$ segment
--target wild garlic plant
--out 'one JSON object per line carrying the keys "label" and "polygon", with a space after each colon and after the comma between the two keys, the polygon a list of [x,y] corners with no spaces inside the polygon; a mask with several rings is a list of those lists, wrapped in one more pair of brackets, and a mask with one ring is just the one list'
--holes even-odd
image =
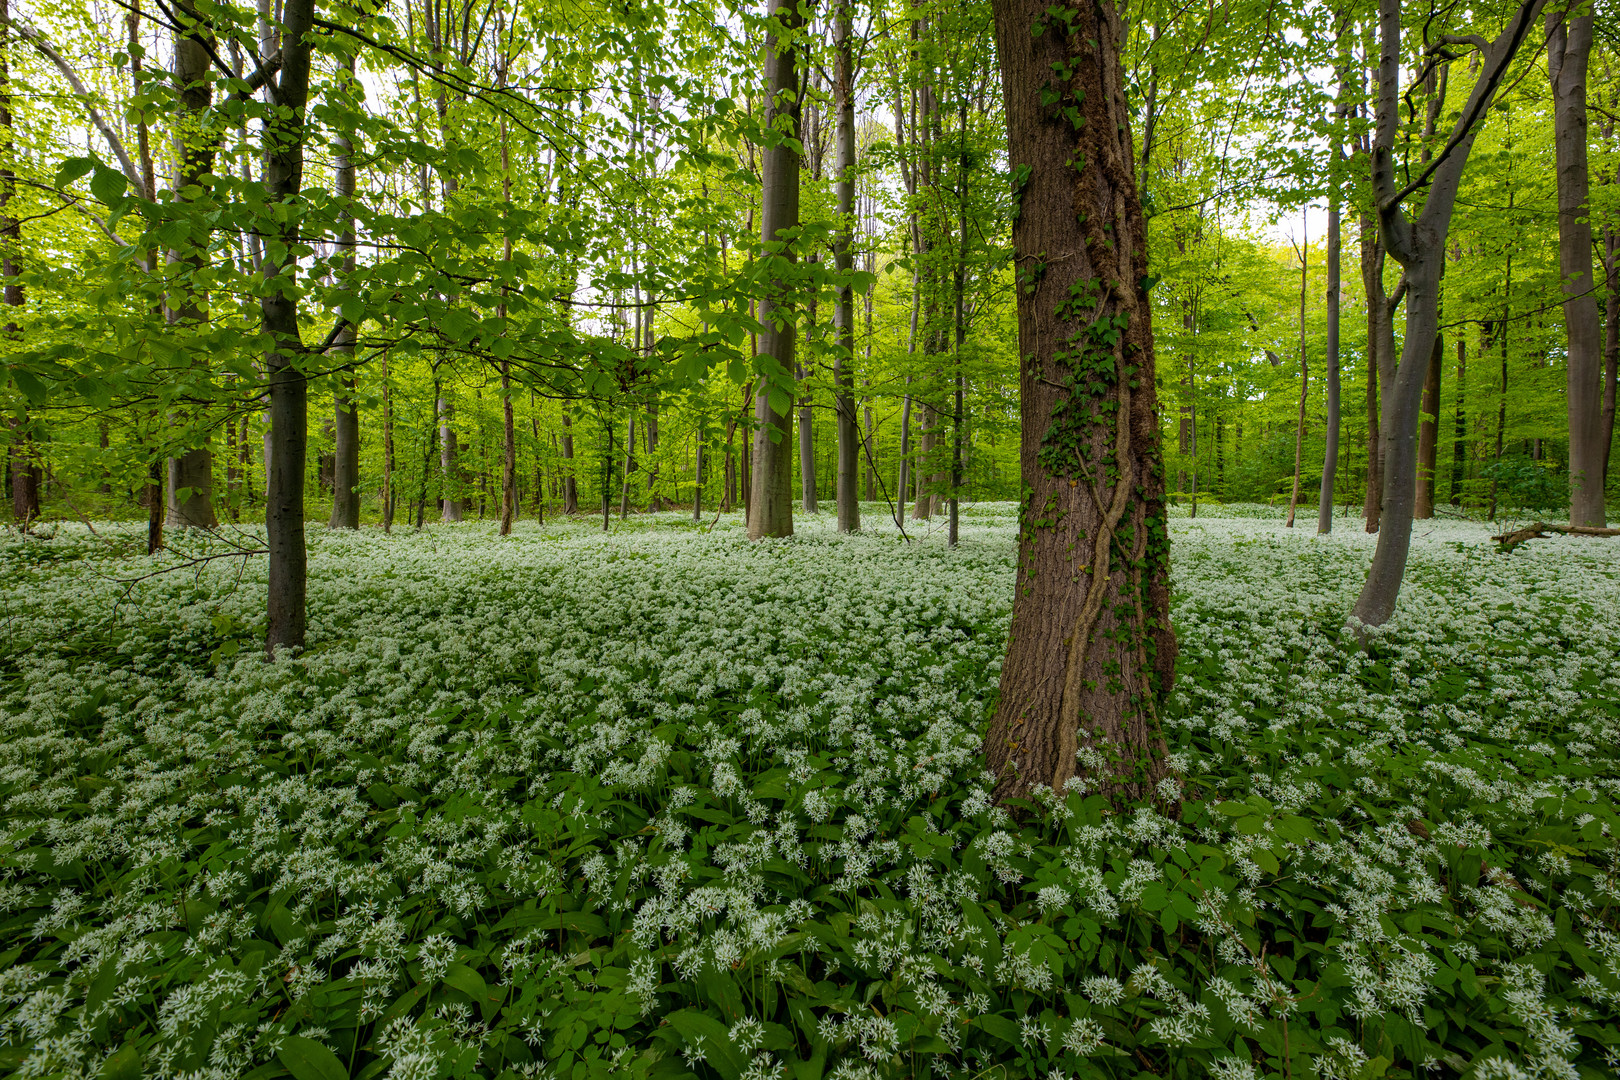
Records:
{"label": "wild garlic plant", "polygon": [[181,555],[133,556],[134,531],[114,525],[1,544],[0,1063],[22,1076],[274,1077],[865,1077],[1380,1076],[1580,1077],[1614,1072],[1620,1002],[1620,543],[1553,537],[1498,556],[1478,524],[1439,521],[1418,534],[1398,617],[1362,643],[1341,629],[1372,548],[1357,528],[1317,538],[1258,508],[1173,522],[1179,676],[1163,716],[1173,770],[1155,806],[1114,806],[1081,778],[1013,812],[993,804],[979,746],[1005,645],[1016,526],[1009,506],[970,509],[959,548],[883,528],[844,538],[815,518],[791,541],[748,544],[734,515],[705,531],[656,514],[608,536],[579,523],[521,527],[504,541],[480,523],[385,535],[312,532],[311,648],[265,665],[253,643],[263,581],[232,559],[124,583]]}

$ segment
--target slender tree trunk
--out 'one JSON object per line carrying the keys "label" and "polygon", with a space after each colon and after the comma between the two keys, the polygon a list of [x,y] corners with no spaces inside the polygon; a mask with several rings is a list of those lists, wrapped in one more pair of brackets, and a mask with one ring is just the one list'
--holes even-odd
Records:
{"label": "slender tree trunk", "polygon": [[459,448],[457,434],[453,425],[454,407],[447,397],[441,394],[436,400],[439,419],[439,444],[441,479],[441,521],[458,522],[463,520],[464,511],[459,466]]}
{"label": "slender tree trunk", "polygon": [[[212,83],[209,53],[215,41],[210,27],[188,0],[181,0],[175,6],[173,78],[179,108],[173,143],[177,172],[173,198],[187,203],[206,182],[215,162],[215,135],[207,129]],[[213,502],[212,456],[206,432],[192,435],[201,441],[168,461],[167,480],[168,524],[172,527],[214,529],[218,524]],[[206,263],[205,250],[192,242],[168,252],[169,263],[186,268],[171,277],[181,282],[170,290],[167,302],[169,320],[174,324],[203,325],[208,317],[198,282]]]}
{"label": "slender tree trunk", "polygon": [[1394,612],[1409,552],[1416,488],[1416,440],[1422,392],[1438,327],[1440,291],[1448,229],[1462,173],[1478,130],[1475,122],[1486,113],[1517,49],[1536,26],[1544,0],[1526,0],[1508,17],[1508,25],[1494,41],[1484,43],[1480,73],[1448,139],[1452,151],[1432,167],[1421,211],[1409,219],[1401,204],[1410,195],[1401,189],[1394,149],[1401,123],[1402,15],[1400,0],[1380,0],[1380,53],[1372,184],[1380,215],[1380,231],[1387,251],[1405,267],[1407,284],[1406,332],[1393,387],[1386,384],[1387,403],[1383,419],[1384,469],[1383,522],[1367,579],[1351,614],[1363,626],[1382,626]]}
{"label": "slender tree trunk", "polygon": [[[4,304],[8,312],[3,339],[13,350],[21,344],[22,331],[17,319],[25,303],[25,295],[21,281],[21,224],[11,205],[16,193],[16,175],[12,165],[15,155],[11,85],[9,70],[11,29],[8,0],[0,0],[0,271],[4,284]],[[30,418],[25,411],[11,422],[10,471],[13,516],[18,528],[25,532],[40,513],[40,474]]]}
{"label": "slender tree trunk", "polygon": [[[501,512],[499,535],[505,536],[510,534],[517,512],[516,465],[516,449],[513,408],[511,398],[510,360],[503,358],[500,363],[503,430],[501,488]],[[502,177],[502,195],[504,207],[509,211],[511,199],[510,156],[506,121],[503,117],[499,124]],[[503,259],[509,265],[512,257],[513,243],[511,234],[508,230],[504,242]],[[502,299],[497,307],[497,318],[505,321],[507,310],[503,286]]]}
{"label": "slender tree trunk", "polygon": [[[360,451],[360,431],[355,375],[340,377],[340,390],[334,397],[333,509],[329,523],[330,528],[358,529],[360,512],[359,473]],[[334,192],[341,216],[337,244],[343,253],[342,264],[345,277],[353,276],[356,266],[353,203],[355,188],[354,148],[351,135],[344,133],[335,138]],[[345,319],[332,348],[332,354],[339,364],[353,364],[358,329]],[[346,78],[354,79],[354,57],[352,53],[345,56],[343,66]]]}
{"label": "slender tree trunk", "polygon": [[383,459],[382,512],[383,526],[385,533],[391,532],[396,510],[396,471],[392,393],[386,353],[382,358],[380,371],[383,436]]}
{"label": "slender tree trunk", "polygon": [[[993,0],[1008,125],[1010,168],[1023,181],[1012,236],[1017,280],[1020,368],[1022,504],[1012,627],[999,698],[984,748],[999,800],[1029,796],[1042,786],[1063,793],[1082,768],[1082,782],[1133,797],[1150,796],[1166,767],[1157,707],[1173,676],[1176,645],[1168,614],[1168,540],[1147,280],[1146,229],[1136,189],[1129,118],[1120,55],[1123,31],[1113,4],[1053,8],[1044,0]],[[1059,251],[1038,276],[1029,269]]]}
{"label": "slender tree trunk", "polygon": [[[1318,535],[1332,533],[1335,491],[1342,422],[1340,332],[1342,277],[1342,240],[1341,179],[1336,170],[1329,178],[1326,248],[1326,403],[1327,411],[1323,465],[1318,504]],[[1336,111],[1333,157],[1335,171],[1343,160],[1342,133],[1355,89],[1351,82],[1352,68],[1347,46],[1341,37],[1339,102]]]}
{"label": "slender tree trunk", "polygon": [[1608,482],[1615,428],[1617,396],[1617,377],[1620,373],[1620,231],[1606,226],[1605,235],[1607,293],[1605,311],[1605,341],[1604,345],[1605,367],[1600,441],[1603,447],[1603,474],[1605,490]]}
{"label": "slender tree trunk", "polygon": [[1569,435],[1570,525],[1606,527],[1604,468],[1609,433],[1603,423],[1603,356],[1592,261],[1592,233],[1589,211],[1587,76],[1594,32],[1594,14],[1548,13],[1546,20],[1549,77],[1553,89],[1555,150],[1559,208],[1560,272],[1566,297],[1563,307],[1568,352],[1566,397]]}
{"label": "slender tree trunk", "polygon": [[[772,361],[755,395],[757,428],[753,440],[753,471],[748,523],[749,539],[790,536],[793,532],[791,478],[792,380],[796,344],[795,305],[789,282],[777,276],[760,304],[759,322],[764,326],[757,354]],[[795,258],[794,243],[787,237],[799,227],[799,174],[801,153],[795,152],[791,141],[799,137],[801,109],[797,46],[791,39],[803,27],[805,16],[800,6],[786,5],[772,10],[783,26],[783,34],[767,41],[765,61],[767,92],[766,127],[779,133],[771,144],[761,148],[761,239],[764,249],[789,262]]]}
{"label": "slender tree trunk", "polygon": [[574,515],[579,512],[578,503],[577,481],[575,473],[574,456],[574,445],[570,419],[565,407],[562,414],[563,435],[562,440],[562,455],[564,463],[563,494],[563,514]]}
{"label": "slender tree trunk", "polygon": [[622,482],[619,515],[621,520],[627,520],[631,477],[636,467],[635,456],[635,417],[633,411],[627,419],[627,434],[625,448],[624,469]]}
{"label": "slender tree trunk", "polygon": [[1441,370],[1444,353],[1443,335],[1436,334],[1431,351],[1423,390],[1418,443],[1418,470],[1416,499],[1414,516],[1422,521],[1434,517],[1436,478],[1438,459],[1438,417],[1440,406]]}
{"label": "slender tree trunk", "polygon": [[1457,362],[1456,372],[1457,384],[1453,432],[1454,436],[1450,504],[1455,507],[1462,506],[1462,492],[1466,474],[1466,461],[1467,424],[1465,410],[1467,370],[1465,337],[1459,332],[1456,346]]}
{"label": "slender tree trunk", "polygon": [[[301,647],[305,642],[307,570],[304,524],[304,481],[307,445],[307,387],[296,290],[282,288],[276,281],[285,272],[291,277],[297,269],[276,252],[294,249],[298,242],[296,223],[280,226],[279,244],[268,245],[263,260],[264,287],[260,295],[264,331],[273,343],[263,364],[270,380],[271,447],[266,514],[269,554],[267,657],[273,658],[277,647]],[[277,81],[276,108],[266,124],[264,182],[266,203],[273,206],[299,199],[303,175],[304,118],[309,86],[313,0],[285,0],[281,23],[283,64]]]}
{"label": "slender tree trunk", "polygon": [[1306,340],[1306,306],[1308,287],[1308,239],[1303,233],[1299,250],[1301,262],[1301,278],[1299,312],[1301,384],[1297,413],[1295,458],[1291,493],[1285,527],[1290,528],[1294,526],[1301,482],[1303,441],[1305,426],[1309,379]]}
{"label": "slender tree trunk", "polygon": [[854,285],[849,279],[853,271],[852,241],[854,232],[856,151],[855,138],[855,75],[852,22],[852,0],[839,0],[835,10],[833,91],[837,125],[834,191],[838,226],[832,246],[835,269],[840,278],[834,315],[835,343],[834,377],[837,432],[837,467],[835,489],[837,531],[844,533],[860,530],[860,512],[857,482],[861,451],[855,411],[853,363],[855,340]]}
{"label": "slender tree trunk", "polygon": [[[909,481],[911,418],[912,399],[908,389],[903,399],[901,422],[899,462],[899,469],[897,483],[896,521],[897,527],[903,527],[906,501],[909,493],[908,485]],[[910,376],[906,381],[909,389]]]}

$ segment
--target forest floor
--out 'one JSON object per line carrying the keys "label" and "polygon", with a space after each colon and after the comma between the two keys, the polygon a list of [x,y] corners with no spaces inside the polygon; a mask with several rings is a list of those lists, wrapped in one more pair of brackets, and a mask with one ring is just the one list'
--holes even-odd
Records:
{"label": "forest floor", "polygon": [[1117,809],[1083,789],[1016,819],[990,804],[978,749],[1007,636],[1015,533],[1011,506],[970,507],[958,550],[946,550],[938,520],[907,545],[889,529],[838,538],[830,514],[804,519],[794,541],[748,544],[735,514],[702,532],[684,514],[644,515],[604,536],[597,522],[526,524],[502,541],[489,521],[386,535],[311,532],[310,649],[272,665],[260,661],[261,560],[219,559],[130,583],[157,568],[222,550],[221,541],[177,538],[177,551],[149,561],[132,526],[61,526],[51,539],[0,540],[0,1070],[38,1076],[444,1080],[448,1077],[1205,1077],[1609,1077],[1620,1057],[1620,541],[1554,537],[1497,555],[1481,522],[1420,522],[1397,618],[1363,648],[1341,630],[1373,548],[1356,519],[1324,538],[1263,508],[1207,508],[1172,525],[1179,680],[1163,715],[1177,802]]}

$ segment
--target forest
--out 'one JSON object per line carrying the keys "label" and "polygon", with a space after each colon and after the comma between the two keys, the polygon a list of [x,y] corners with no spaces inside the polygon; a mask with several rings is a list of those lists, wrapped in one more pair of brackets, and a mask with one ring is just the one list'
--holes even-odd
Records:
{"label": "forest", "polygon": [[7,1075],[70,1080],[768,1080],[1024,1080],[1597,1080],[1620,1072],[1620,529],[1610,526],[1620,307],[1620,16],[1606,0],[1265,2],[1257,0],[725,0],[82,0],[62,6],[0,0],[0,282],[6,502],[0,564],[0,1065]]}

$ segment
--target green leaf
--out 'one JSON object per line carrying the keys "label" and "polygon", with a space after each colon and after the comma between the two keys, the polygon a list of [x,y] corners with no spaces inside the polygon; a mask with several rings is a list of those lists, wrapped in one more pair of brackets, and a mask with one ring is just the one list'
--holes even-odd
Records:
{"label": "green leaf", "polygon": [[90,183],[91,193],[103,203],[110,206],[122,202],[127,184],[127,180],[121,172],[105,167],[96,167]]}
{"label": "green leaf", "polygon": [[337,1057],[325,1046],[312,1040],[297,1036],[287,1036],[282,1041],[277,1054],[278,1060],[283,1064],[296,1080],[348,1080],[348,1073]]}
{"label": "green leaf", "polygon": [[704,1055],[704,1060],[718,1072],[724,1080],[739,1080],[744,1068],[745,1062],[730,1039],[728,1027],[712,1016],[694,1009],[683,1009],[669,1015],[666,1019],[682,1037],[689,1050]]}
{"label": "green leaf", "polygon": [[140,1055],[134,1043],[124,1043],[122,1048],[106,1060],[99,1075],[104,1080],[140,1080],[142,1073],[142,1064]]}
{"label": "green leaf", "polygon": [[11,373],[13,380],[32,406],[44,405],[48,397],[48,389],[46,384],[30,373],[19,368],[14,368]]}
{"label": "green leaf", "polygon": [[59,165],[55,180],[55,186],[60,189],[66,188],[98,167],[101,163],[93,156],[67,158]]}

